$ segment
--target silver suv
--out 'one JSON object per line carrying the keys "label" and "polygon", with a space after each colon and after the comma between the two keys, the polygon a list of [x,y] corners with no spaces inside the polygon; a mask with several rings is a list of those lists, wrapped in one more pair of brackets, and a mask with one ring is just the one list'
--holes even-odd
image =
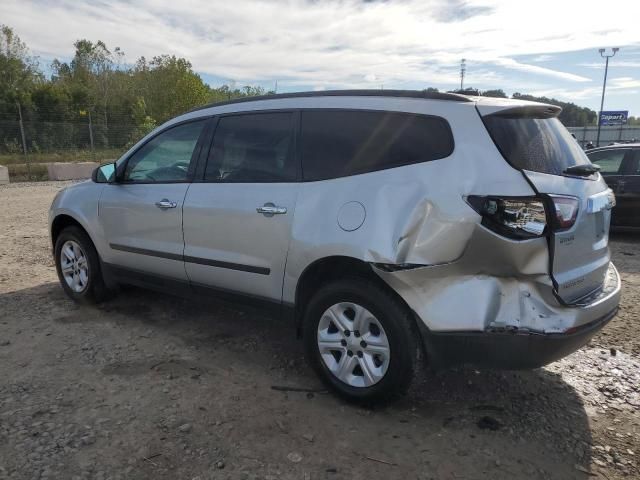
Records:
{"label": "silver suv", "polygon": [[303,341],[309,361],[328,386],[350,400],[377,401],[407,389],[421,354],[434,366],[470,363],[499,368],[535,368],[578,350],[616,314],[620,297],[620,278],[609,257],[608,232],[614,196],[573,138],[557,119],[559,107],[529,102],[410,91],[333,91],[268,96],[210,105],[175,118],[149,134],[114,163],[99,167],[90,181],[64,189],[52,203],[49,220],[56,265],[61,284],[70,297],[81,302],[100,302],[120,284],[133,284],[177,294],[218,293],[273,307],[278,314],[289,316]]}

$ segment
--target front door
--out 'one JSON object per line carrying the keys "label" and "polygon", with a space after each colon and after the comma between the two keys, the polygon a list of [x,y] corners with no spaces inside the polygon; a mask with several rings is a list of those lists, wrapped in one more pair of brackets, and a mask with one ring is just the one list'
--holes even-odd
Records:
{"label": "front door", "polygon": [[615,208],[618,219],[621,226],[634,227],[640,227],[640,149],[634,149],[628,153],[625,159],[622,174],[618,183],[616,194],[618,200],[618,204]]}
{"label": "front door", "polygon": [[205,286],[247,294],[262,299],[280,301],[282,297],[282,284],[298,187],[298,171],[295,153],[295,113],[278,111],[271,113],[247,113],[222,116],[218,122],[203,177],[192,184],[185,199],[184,208],[185,267],[189,278],[194,286]]}
{"label": "front door", "polygon": [[182,211],[184,199],[190,183],[190,176],[197,153],[196,145],[207,120],[197,120],[169,128],[148,141],[128,158],[117,182],[106,185],[100,199],[98,216],[109,246],[104,261],[115,266],[144,273],[162,276],[183,281],[187,280],[183,259],[184,242],[182,228]]}

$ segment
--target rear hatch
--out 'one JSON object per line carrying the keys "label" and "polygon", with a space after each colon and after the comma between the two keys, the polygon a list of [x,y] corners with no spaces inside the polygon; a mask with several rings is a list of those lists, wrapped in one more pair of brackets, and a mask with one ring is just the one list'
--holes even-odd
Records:
{"label": "rear hatch", "polygon": [[[561,300],[569,304],[577,303],[602,287],[610,260],[608,245],[610,210],[614,202],[613,195],[599,173],[589,172],[593,167],[579,145],[557,118],[561,108],[548,105],[530,104],[513,107],[484,105],[479,104],[477,108],[490,135],[507,162],[521,171],[537,193],[544,199],[555,220],[566,206],[568,215],[575,215],[575,220],[565,224],[553,223],[549,224],[549,243],[551,263],[551,273],[557,293]],[[577,213],[570,211],[571,205],[577,206]]]}

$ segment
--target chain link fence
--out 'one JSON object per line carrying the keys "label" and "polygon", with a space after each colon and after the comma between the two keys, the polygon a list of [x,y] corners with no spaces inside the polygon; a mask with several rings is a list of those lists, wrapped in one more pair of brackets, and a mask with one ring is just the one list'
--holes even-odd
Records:
{"label": "chain link fence", "polygon": [[86,161],[101,162],[117,158],[140,138],[156,125],[148,119],[137,121],[132,114],[125,112],[108,112],[105,116],[89,109],[72,109],[31,110],[16,105],[16,112],[0,112],[0,164],[8,167],[11,181],[32,180],[42,180],[47,178],[47,164],[54,162],[75,162]]}

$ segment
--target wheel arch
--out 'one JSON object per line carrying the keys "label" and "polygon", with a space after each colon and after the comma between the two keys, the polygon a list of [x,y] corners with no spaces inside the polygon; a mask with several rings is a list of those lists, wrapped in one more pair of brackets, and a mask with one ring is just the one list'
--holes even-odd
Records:
{"label": "wheel arch", "polygon": [[333,280],[348,277],[361,277],[367,280],[372,281],[385,290],[391,293],[411,314],[416,331],[420,335],[415,318],[415,314],[404,299],[373,271],[371,264],[362,260],[353,257],[336,255],[320,258],[309,264],[303,271],[296,285],[294,311],[294,320],[298,337],[302,336],[302,322],[306,306],[315,291],[323,285]]}
{"label": "wheel arch", "polygon": [[54,248],[57,239],[61,232],[66,228],[71,226],[75,226],[83,230],[95,245],[95,243],[87,229],[74,217],[65,213],[61,213],[56,216],[53,220],[51,224],[50,234],[52,245]]}

